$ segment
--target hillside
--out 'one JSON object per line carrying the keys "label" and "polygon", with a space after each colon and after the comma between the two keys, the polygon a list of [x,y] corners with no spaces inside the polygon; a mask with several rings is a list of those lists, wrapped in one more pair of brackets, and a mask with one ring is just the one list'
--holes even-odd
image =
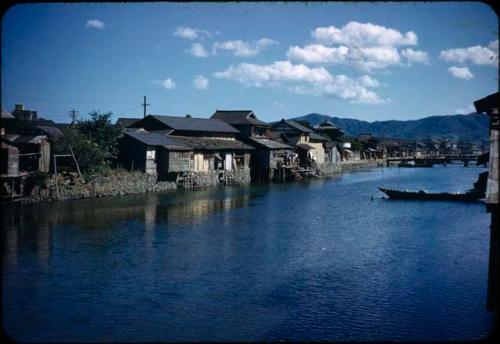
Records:
{"label": "hillside", "polygon": [[334,117],[315,113],[308,114],[308,115],[292,118],[294,120],[303,120],[308,122],[312,125],[318,124],[324,120],[329,120],[339,126],[345,131],[347,135],[354,136],[363,133],[370,133],[374,136],[399,138],[408,139],[432,137],[444,137],[455,140],[459,138],[474,140],[488,140],[489,120],[488,115],[473,113],[466,115],[455,115],[433,116],[415,120],[401,121],[393,120],[369,122],[355,119]]}

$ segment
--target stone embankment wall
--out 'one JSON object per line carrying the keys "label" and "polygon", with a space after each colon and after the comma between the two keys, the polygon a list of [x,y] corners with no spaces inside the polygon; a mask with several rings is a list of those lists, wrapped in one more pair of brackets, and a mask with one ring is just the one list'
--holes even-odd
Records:
{"label": "stone embankment wall", "polygon": [[84,183],[77,175],[73,174],[65,176],[60,175],[56,176],[52,176],[46,180],[45,185],[35,185],[31,190],[29,195],[20,201],[24,203],[32,203],[42,201],[49,201],[62,200],[104,197],[170,190],[175,190],[178,186],[173,182],[157,181],[157,177],[139,172],[130,172],[120,171],[108,174],[104,176],[99,176],[90,182]]}
{"label": "stone embankment wall", "polygon": [[379,159],[381,160],[354,160],[342,161],[341,164],[342,171],[356,170],[357,169],[364,168],[368,168],[381,166],[385,166],[385,160]]}
{"label": "stone embankment wall", "polygon": [[242,168],[240,169],[232,170],[228,171],[224,170],[220,171],[196,172],[186,172],[179,177],[178,184],[179,188],[192,189],[202,188],[206,187],[220,185],[239,185],[251,183],[250,168]]}
{"label": "stone embankment wall", "polygon": [[330,177],[341,172],[342,171],[342,167],[340,163],[335,164],[333,163],[324,163],[326,164],[321,164],[317,165],[316,169],[316,173],[318,176],[323,178]]}

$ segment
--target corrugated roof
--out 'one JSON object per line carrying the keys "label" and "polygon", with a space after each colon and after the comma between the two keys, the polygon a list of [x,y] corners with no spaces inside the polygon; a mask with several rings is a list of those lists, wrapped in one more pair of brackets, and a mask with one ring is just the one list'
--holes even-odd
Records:
{"label": "corrugated roof", "polygon": [[240,141],[236,140],[231,140],[211,138],[202,138],[196,137],[178,136],[171,135],[168,137],[182,145],[198,150],[221,150],[225,149],[238,150],[252,150],[254,148]]}
{"label": "corrugated roof", "polygon": [[226,133],[239,133],[239,131],[225,122],[219,119],[191,118],[171,116],[155,115],[148,115],[163,123],[169,127],[175,130],[184,131],[194,131]]}
{"label": "corrugated roof", "polygon": [[184,145],[180,144],[176,141],[173,140],[169,137],[156,133],[152,133],[142,130],[137,130],[135,131],[125,131],[124,134],[133,138],[147,145],[152,146],[163,146],[166,148],[173,150],[190,150],[190,148]]}
{"label": "corrugated roof", "polygon": [[229,124],[243,124],[261,126],[270,126],[270,124],[264,122],[256,118],[256,115],[250,110],[218,110],[210,117],[213,119],[219,119]]}
{"label": "corrugated roof", "polygon": [[251,137],[248,139],[267,148],[272,150],[275,149],[291,149],[294,148],[290,146],[283,143],[272,140],[267,138]]}

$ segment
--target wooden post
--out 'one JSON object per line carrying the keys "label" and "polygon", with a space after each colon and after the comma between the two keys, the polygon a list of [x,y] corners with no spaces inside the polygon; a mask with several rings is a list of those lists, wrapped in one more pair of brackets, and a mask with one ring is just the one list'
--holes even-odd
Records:
{"label": "wooden post", "polygon": [[57,170],[56,155],[54,155],[54,168],[55,178],[56,194],[57,199],[59,199],[58,185],[57,180]]}
{"label": "wooden post", "polygon": [[78,162],[73,152],[71,145],[68,144],[69,149],[71,153],[71,155],[76,165],[77,171],[82,182],[84,182],[84,179],[81,173]]}

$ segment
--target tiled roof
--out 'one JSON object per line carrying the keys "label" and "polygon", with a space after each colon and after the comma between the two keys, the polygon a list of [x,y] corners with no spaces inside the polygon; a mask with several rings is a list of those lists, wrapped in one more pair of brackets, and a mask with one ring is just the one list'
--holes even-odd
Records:
{"label": "tiled roof", "polygon": [[232,124],[244,124],[260,126],[270,126],[270,124],[264,122],[257,119],[253,111],[249,110],[218,110],[210,117],[214,119],[219,119],[227,123]]}
{"label": "tiled roof", "polygon": [[208,132],[231,133],[239,133],[239,131],[231,126],[227,123],[221,120],[217,119],[212,119],[184,117],[169,116],[155,115],[148,115],[163,123],[169,127],[175,130],[184,131],[203,131]]}
{"label": "tiled roof", "polygon": [[307,144],[296,144],[295,146],[302,149],[306,150],[310,150],[315,148]]}
{"label": "tiled roof", "polygon": [[175,136],[171,135],[168,137],[182,145],[198,150],[221,150],[225,149],[248,150],[252,150],[254,148],[240,141],[236,140],[232,140],[212,138],[186,137],[188,136]]}
{"label": "tiled roof", "polygon": [[175,150],[191,150],[187,146],[180,144],[176,141],[173,140],[169,137],[156,133],[152,133],[142,130],[138,130],[134,131],[126,131],[122,133],[133,138],[147,145],[152,146],[163,146],[168,149]]}
{"label": "tiled roof", "polygon": [[251,137],[248,139],[267,148],[271,150],[276,149],[292,149],[292,147],[283,143],[265,138],[253,137]]}

